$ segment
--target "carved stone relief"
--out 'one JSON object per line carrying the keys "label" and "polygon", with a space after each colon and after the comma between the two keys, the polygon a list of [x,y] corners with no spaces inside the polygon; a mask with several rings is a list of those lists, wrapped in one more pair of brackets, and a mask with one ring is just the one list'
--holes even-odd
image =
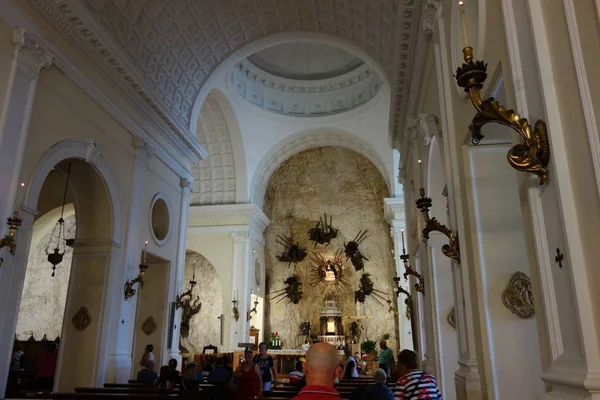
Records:
{"label": "carved stone relief", "polygon": [[535,313],[531,281],[527,275],[521,272],[516,272],[511,278],[505,290],[503,291],[502,298],[504,305],[515,314],[521,318],[525,319],[533,317]]}
{"label": "carved stone relief", "polygon": [[82,331],[86,329],[91,323],[92,319],[90,313],[86,307],[81,307],[71,320],[74,326],[78,331]]}
{"label": "carved stone relief", "polygon": [[448,314],[447,317],[447,321],[450,326],[455,329],[456,329],[456,311],[455,307],[452,307],[452,308]]}
{"label": "carved stone relief", "polygon": [[146,335],[150,335],[155,332],[156,328],[157,327],[156,322],[152,316],[150,316],[143,322],[142,326],[142,330]]}

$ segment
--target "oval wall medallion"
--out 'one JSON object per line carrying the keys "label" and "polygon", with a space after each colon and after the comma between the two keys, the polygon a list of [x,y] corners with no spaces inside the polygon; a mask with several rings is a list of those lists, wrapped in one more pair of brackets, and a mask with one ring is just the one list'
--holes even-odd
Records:
{"label": "oval wall medallion", "polygon": [[156,329],[156,323],[152,316],[150,316],[143,322],[142,327],[142,331],[147,335],[151,335]]}
{"label": "oval wall medallion", "polygon": [[74,326],[78,331],[82,331],[88,327],[91,323],[92,319],[91,320],[91,315],[86,307],[81,307],[76,314],[72,317],[72,322]]}
{"label": "oval wall medallion", "polygon": [[521,272],[516,272],[511,278],[509,283],[504,291],[502,295],[502,299],[505,306],[519,317],[525,319],[533,317],[535,313],[531,281],[527,275]]}
{"label": "oval wall medallion", "polygon": [[455,307],[452,307],[452,308],[448,314],[447,317],[447,321],[450,326],[455,329],[456,329],[456,311]]}

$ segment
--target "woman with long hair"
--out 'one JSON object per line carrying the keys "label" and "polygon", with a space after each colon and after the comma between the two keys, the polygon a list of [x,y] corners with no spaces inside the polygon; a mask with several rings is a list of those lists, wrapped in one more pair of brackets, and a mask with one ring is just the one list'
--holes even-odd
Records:
{"label": "woman with long hair", "polygon": [[236,400],[244,400],[255,397],[260,395],[263,384],[262,381],[260,368],[253,360],[253,353],[251,349],[246,348],[244,352],[244,356],[240,364],[234,373],[234,375],[238,381]]}
{"label": "woman with long hair", "polygon": [[154,347],[152,344],[148,344],[145,348],[142,358],[140,362],[140,366],[145,367],[149,361],[154,362],[155,362],[155,358],[153,352]]}

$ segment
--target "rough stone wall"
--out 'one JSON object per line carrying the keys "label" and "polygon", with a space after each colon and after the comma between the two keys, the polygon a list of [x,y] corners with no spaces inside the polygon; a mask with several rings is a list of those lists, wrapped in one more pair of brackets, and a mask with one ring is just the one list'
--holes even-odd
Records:
{"label": "rough stone wall", "polygon": [[[57,265],[55,276],[51,277],[52,272],[51,265],[48,261],[45,251],[54,229],[57,220],[51,220],[44,224],[39,221],[34,224],[33,237],[39,238],[30,248],[24,285],[19,312],[16,335],[19,340],[27,340],[32,334],[39,341],[45,334],[50,341],[61,335],[72,260],[72,249],[67,247],[67,251],[61,263]],[[75,238],[76,220],[75,215],[71,215],[64,218],[65,222],[65,238]]]}
{"label": "rough stone wall", "polygon": [[195,270],[195,279],[197,284],[194,290],[195,295],[199,296],[202,306],[200,312],[192,317],[190,324],[190,332],[187,338],[180,337],[180,344],[192,353],[202,353],[203,347],[211,344],[219,347],[220,343],[220,329],[221,323],[218,317],[223,313],[222,300],[222,286],[216,270],[212,264],[203,256],[197,252],[187,251],[186,258],[184,277],[186,291],[189,285],[188,283],[192,278]]}
{"label": "rough stone wall", "polygon": [[[343,249],[344,243],[352,240],[360,230],[369,230],[369,236],[360,246],[361,251],[371,261],[366,262],[364,271],[356,272],[348,259],[348,271],[351,275],[351,287],[345,292],[337,296],[338,306],[343,309],[343,323],[346,334],[351,320],[349,316],[365,315],[371,317],[363,321],[363,340],[379,340],[384,333],[391,334],[390,347],[397,350],[397,312],[388,313],[387,303],[382,306],[368,296],[364,305],[354,302],[354,291],[358,289],[359,279],[363,272],[370,273],[376,289],[383,291],[395,307],[392,286],[394,267],[390,229],[384,217],[383,200],[390,195],[382,177],[377,169],[368,159],[353,151],[338,147],[322,147],[298,153],[282,164],[270,179],[265,198],[265,211],[271,222],[265,233],[266,251],[267,298],[273,297],[273,291],[284,288],[283,281],[294,272],[302,278],[304,295],[298,306],[285,301],[267,300],[265,311],[265,335],[278,331],[285,348],[294,348],[303,344],[303,338],[298,336],[300,322],[310,321],[316,335],[325,294],[322,290],[309,284],[310,266],[310,253],[316,251],[326,256],[334,254],[337,249]],[[276,243],[278,234],[290,236],[308,250],[309,255],[302,263],[290,266],[277,260],[276,256],[284,249]],[[319,245],[313,249],[314,242],[309,241],[307,233],[324,213],[333,216],[333,226],[339,230],[338,235],[329,246]]]}

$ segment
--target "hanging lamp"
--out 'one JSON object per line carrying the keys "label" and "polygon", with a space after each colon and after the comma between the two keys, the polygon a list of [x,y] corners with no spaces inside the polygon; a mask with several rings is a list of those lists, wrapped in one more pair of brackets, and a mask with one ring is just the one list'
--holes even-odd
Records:
{"label": "hanging lamp", "polygon": [[[62,262],[66,251],[66,244],[64,226],[64,212],[66,203],[66,199],[70,175],[71,163],[68,164],[67,175],[66,179],[61,212],[61,215],[56,224],[49,242],[46,248],[45,252],[47,256],[47,260],[52,264],[52,277],[56,276],[55,275],[56,266]],[[54,243],[55,245],[53,252],[49,252]]]}

